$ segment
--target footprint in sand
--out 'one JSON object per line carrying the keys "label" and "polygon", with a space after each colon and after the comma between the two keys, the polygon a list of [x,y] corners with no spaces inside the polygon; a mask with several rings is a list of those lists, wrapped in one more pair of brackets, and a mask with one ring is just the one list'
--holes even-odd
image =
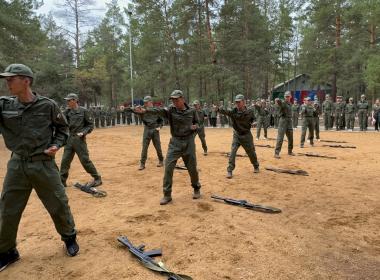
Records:
{"label": "footprint in sand", "polygon": [[214,211],[214,207],[209,203],[205,202],[199,202],[197,205],[199,210],[201,210],[203,212]]}

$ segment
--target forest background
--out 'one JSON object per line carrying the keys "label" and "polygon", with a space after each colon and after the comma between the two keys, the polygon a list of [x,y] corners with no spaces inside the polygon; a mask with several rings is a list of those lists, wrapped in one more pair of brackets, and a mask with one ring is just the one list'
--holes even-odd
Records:
{"label": "forest background", "polygon": [[[183,90],[188,100],[198,99],[209,104],[222,100],[230,102],[235,94],[242,93],[249,99],[260,97],[267,98],[271,96],[271,88],[302,73],[310,74],[313,84],[331,84],[333,98],[337,95],[352,96],[356,99],[363,93],[371,100],[380,96],[380,0],[171,0],[135,0],[124,3],[113,0],[106,3],[106,10],[99,14],[95,0],[64,0],[54,5],[49,13],[43,14],[38,12],[44,2],[36,0],[0,0],[0,69],[4,69],[9,63],[23,63],[29,65],[36,74],[34,89],[40,94],[51,97],[61,103],[64,96],[71,92],[79,93],[82,104],[112,107],[131,102],[131,88],[137,101],[145,95],[151,95],[156,100],[166,101],[171,91],[175,89]],[[5,84],[0,84],[0,95],[7,95]]]}

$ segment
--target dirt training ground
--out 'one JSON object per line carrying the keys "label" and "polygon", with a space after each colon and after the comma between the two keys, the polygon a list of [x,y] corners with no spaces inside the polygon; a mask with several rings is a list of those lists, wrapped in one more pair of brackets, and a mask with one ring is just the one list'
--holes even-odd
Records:
{"label": "dirt training ground", "polygon": [[[310,152],[337,157],[337,159],[313,158],[302,156],[291,157],[286,155],[287,147],[285,141],[280,161],[273,158],[273,148],[256,147],[261,169],[260,174],[254,174],[248,158],[237,157],[236,168],[232,180],[225,179],[228,158],[221,154],[229,152],[232,138],[232,129],[206,129],[206,137],[209,148],[209,156],[203,156],[199,139],[196,139],[198,165],[202,187],[202,199],[195,201],[191,199],[192,191],[187,170],[175,170],[172,204],[161,206],[163,168],[156,167],[157,160],[153,145],[150,146],[148,159],[145,171],[137,171],[141,148],[142,127],[131,126],[95,130],[87,139],[91,158],[102,175],[104,184],[103,189],[109,192],[107,198],[95,198],[72,187],[67,188],[71,208],[76,222],[81,252],[76,258],[65,257],[62,243],[49,216],[33,191],[21,221],[18,236],[18,246],[22,259],[0,273],[0,279],[22,280],[65,279],[106,279],[157,280],[166,278],[147,270],[124,248],[115,240],[119,235],[126,235],[136,245],[145,243],[147,249],[163,248],[163,262],[174,271],[192,276],[194,280],[252,279],[303,279],[380,279],[380,201],[379,174],[380,134],[372,133],[321,132],[321,139],[348,141],[347,145],[355,145],[357,149],[345,149],[322,147],[324,143],[318,141],[313,149],[306,142],[304,150],[299,148],[300,130],[295,131],[295,152]],[[213,201],[210,194],[217,194],[281,208],[283,212],[275,215],[259,213]],[[90,179],[75,157],[68,182],[70,186],[77,181],[84,182]],[[275,173],[265,170],[267,166],[304,170],[310,173],[309,177]],[[10,155],[0,136],[0,183],[2,184],[6,170],[6,162]],[[170,129],[166,127],[161,130],[162,149],[166,152]],[[260,140],[254,143],[275,145],[275,141]],[[270,128],[269,136],[275,139],[277,131]],[[58,166],[62,155],[61,150],[57,157]],[[245,154],[241,147],[237,154]]]}

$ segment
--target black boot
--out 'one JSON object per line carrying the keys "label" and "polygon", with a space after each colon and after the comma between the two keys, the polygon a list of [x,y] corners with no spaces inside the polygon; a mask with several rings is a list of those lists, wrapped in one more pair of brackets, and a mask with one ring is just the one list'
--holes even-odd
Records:
{"label": "black boot", "polygon": [[4,270],[7,266],[15,262],[20,259],[19,253],[16,248],[13,248],[4,253],[1,253],[0,256],[0,271]]}
{"label": "black boot", "polygon": [[64,241],[64,242],[66,246],[66,251],[68,255],[69,256],[73,257],[76,256],[79,251],[79,246],[77,242],[76,241],[76,235],[74,235],[69,238],[65,240]]}

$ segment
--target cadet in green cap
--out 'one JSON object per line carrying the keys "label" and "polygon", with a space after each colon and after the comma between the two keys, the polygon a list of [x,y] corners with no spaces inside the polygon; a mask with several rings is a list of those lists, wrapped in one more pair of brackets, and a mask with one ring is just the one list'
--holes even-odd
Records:
{"label": "cadet in green cap", "polygon": [[205,119],[205,114],[203,110],[201,108],[200,102],[197,100],[196,99],[193,103],[193,105],[197,113],[199,122],[199,126],[196,132],[198,135],[201,141],[202,146],[204,153],[205,157],[207,154],[207,146],[205,138],[205,129],[204,125]]}
{"label": "cadet in green cap", "polygon": [[101,177],[90,159],[86,141],[86,137],[94,128],[93,122],[88,110],[83,107],[79,106],[78,102],[79,100],[77,94],[71,93],[64,98],[67,102],[68,107],[64,113],[65,116],[69,124],[70,133],[62,158],[60,172],[62,183],[66,187],[66,183],[69,173],[70,165],[76,153],[85,171],[93,177],[93,182],[89,183],[94,187],[102,185]]}
{"label": "cadet in green cap", "polygon": [[199,123],[197,114],[195,110],[187,105],[184,99],[182,91],[178,90],[175,90],[171,93],[170,98],[173,104],[168,109],[162,108],[144,108],[138,107],[134,110],[139,113],[143,113],[148,112],[157,114],[168,119],[170,127],[171,135],[165,162],[165,169],[163,183],[163,191],[164,195],[159,204],[164,205],[172,201],[172,188],[173,174],[176,163],[179,158],[182,157],[191,179],[191,184],[194,190],[193,199],[197,199],[201,197],[200,190],[201,186],[199,182],[199,177],[197,169],[194,135]]}
{"label": "cadet in green cap", "polygon": [[260,138],[261,128],[263,128],[264,132],[264,139],[267,139],[268,117],[269,113],[267,106],[266,108],[266,104],[265,100],[258,100],[254,106],[253,112],[256,112],[257,120],[257,129],[256,140],[259,140]]}
{"label": "cadet in green cap", "polygon": [[344,125],[345,119],[344,121],[345,107],[345,102],[343,102],[343,97],[341,96],[337,96],[336,101],[336,102],[334,105],[335,113],[335,117],[336,129],[337,131],[343,129],[344,129]]}
{"label": "cadet in green cap", "polygon": [[292,107],[292,122],[294,131],[296,128],[297,130],[299,116],[300,110],[300,106],[297,101],[297,99],[294,99],[294,101]]}
{"label": "cadet in green cap", "polygon": [[55,154],[66,142],[68,135],[68,125],[57,104],[52,100],[32,92],[31,86],[33,82],[33,73],[29,67],[21,64],[11,64],[0,74],[0,78],[5,78],[12,97],[0,97],[0,130],[3,136],[5,144],[12,154],[7,166],[7,172],[4,180],[0,203],[0,271],[4,270],[7,266],[19,259],[19,254],[16,248],[16,237],[20,220],[32,190],[34,189],[53,220],[57,231],[66,245],[67,254],[74,256],[78,253],[79,247],[76,241],[76,232],[73,218],[70,209],[64,187],[61,183],[58,170],[54,158]]}
{"label": "cadet in green cap", "polygon": [[333,118],[334,108],[334,104],[331,100],[330,95],[327,94],[326,96],[326,100],[322,103],[322,110],[324,122],[325,129],[326,131],[332,128],[333,126]]}
{"label": "cadet in green cap", "polygon": [[242,94],[238,94],[235,98],[235,105],[236,105],[233,109],[229,109],[219,108],[219,113],[229,116],[231,118],[233,129],[233,138],[229,160],[229,164],[227,168],[227,178],[232,178],[232,173],[235,168],[235,161],[237,151],[241,145],[246,152],[251,162],[254,167],[254,173],[259,173],[259,162],[258,162],[253,141],[253,137],[250,129],[255,119],[254,113],[254,109],[247,109],[244,96]]}
{"label": "cadet in green cap", "polygon": [[356,107],[354,103],[354,99],[351,97],[350,97],[348,102],[345,107],[345,122],[347,130],[349,130],[353,131],[354,128],[355,118]]}
{"label": "cadet in green cap", "polygon": [[[148,148],[151,140],[156,150],[156,151],[159,162],[158,161],[157,167],[163,167],[163,156],[161,148],[160,137],[159,131],[163,124],[163,119],[156,114],[147,111],[140,116],[144,125],[144,129],[143,136],[141,157],[139,170],[145,169],[145,165],[147,158]],[[151,96],[145,96],[143,100],[144,102],[144,108],[153,108],[153,104]],[[136,110],[135,113],[140,114]]]}
{"label": "cadet in green cap", "polygon": [[357,104],[357,111],[359,123],[360,131],[365,131],[367,130],[368,122],[368,115],[369,105],[365,95],[361,95],[361,97]]}
{"label": "cadet in green cap", "polygon": [[288,140],[288,155],[294,155],[293,150],[293,129],[292,124],[291,95],[290,91],[286,91],[284,97],[285,97],[285,101],[278,99],[276,101],[279,109],[279,117],[280,117],[279,121],[277,138],[274,158],[280,158],[280,153],[282,146],[285,133]]}
{"label": "cadet in green cap", "polygon": [[309,129],[309,137],[310,143],[313,147],[314,143],[313,141],[314,137],[314,124],[315,126],[314,116],[316,112],[316,108],[314,107],[310,98],[311,97],[309,97],[305,98],[306,102],[306,106],[302,106],[301,113],[301,117],[303,120],[301,138],[301,142],[300,147],[304,149],[304,146],[306,134],[307,129]]}

